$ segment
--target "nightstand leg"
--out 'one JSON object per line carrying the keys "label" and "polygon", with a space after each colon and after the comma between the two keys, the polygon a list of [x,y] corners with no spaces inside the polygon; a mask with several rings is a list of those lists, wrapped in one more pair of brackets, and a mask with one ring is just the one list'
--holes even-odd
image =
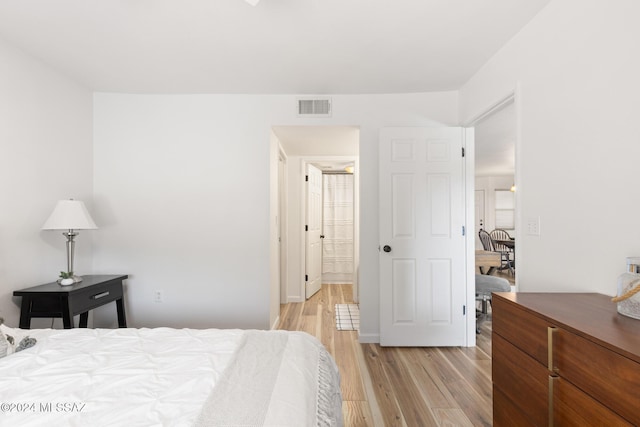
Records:
{"label": "nightstand leg", "polygon": [[19,328],[24,329],[30,329],[31,315],[31,298],[27,296],[23,296],[22,298],[20,318],[19,324]]}
{"label": "nightstand leg", "polygon": [[85,312],[80,314],[79,325],[80,328],[87,328],[88,322],[88,312]]}
{"label": "nightstand leg", "polygon": [[124,304],[124,302],[123,298],[121,298],[116,300],[118,322],[118,324],[120,328],[125,328],[127,327],[126,320]]}
{"label": "nightstand leg", "polygon": [[69,306],[68,301],[67,302],[64,306],[62,312],[63,325],[64,329],[69,329],[73,328],[73,315],[71,311]]}

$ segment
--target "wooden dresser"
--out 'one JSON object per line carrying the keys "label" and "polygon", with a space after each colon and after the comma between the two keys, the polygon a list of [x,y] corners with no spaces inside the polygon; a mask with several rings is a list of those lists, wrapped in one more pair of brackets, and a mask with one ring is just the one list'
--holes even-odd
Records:
{"label": "wooden dresser", "polygon": [[640,425],[640,321],[620,315],[608,296],[591,293],[494,293],[492,298],[493,320],[492,350],[493,390],[493,412],[494,426],[611,426]]}

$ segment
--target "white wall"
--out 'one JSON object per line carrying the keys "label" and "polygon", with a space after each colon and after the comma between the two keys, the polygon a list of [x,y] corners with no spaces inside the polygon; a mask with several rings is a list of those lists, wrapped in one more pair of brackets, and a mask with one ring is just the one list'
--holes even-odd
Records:
{"label": "white wall", "polygon": [[[516,168],[518,175],[517,205],[521,215],[518,221],[518,278],[521,291],[593,291],[613,295],[616,290],[616,278],[625,268],[625,257],[640,255],[639,201],[634,190],[640,156],[640,129],[636,123],[640,113],[640,56],[636,54],[640,31],[637,20],[640,15],[640,2],[632,0],[591,1],[575,0],[552,0],[550,4],[480,70],[460,91],[461,121],[466,122],[517,87],[517,107],[520,113]],[[522,232],[527,218],[541,219],[541,236],[529,236]]]}
{"label": "white wall", "polygon": [[[361,335],[376,340],[378,333],[378,140],[378,129],[385,126],[457,125],[458,121],[457,92],[396,95],[333,95],[333,117],[324,119],[299,119],[295,113],[295,96],[261,95],[151,95],[95,94],[95,168],[94,183],[97,221],[105,224],[101,233],[96,233],[95,267],[98,272],[131,273],[127,294],[128,319],[132,326],[254,327],[267,329],[270,325],[270,187],[270,131],[272,126],[305,125],[343,125],[360,127],[361,231],[360,271]],[[165,303],[152,303],[154,289],[165,290]],[[289,222],[297,220],[289,211]],[[296,162],[289,158],[288,169]]]}
{"label": "white wall", "polygon": [[[61,270],[66,270],[65,238],[58,231],[41,231],[42,226],[59,199],[73,198],[84,201],[92,213],[92,96],[90,92],[0,39],[0,136],[0,314],[10,326],[18,326],[20,298],[11,296],[14,290],[54,281]],[[78,274],[91,273],[91,251],[93,231],[86,231],[77,236],[75,267]],[[38,319],[31,323],[35,328],[50,324],[50,320]],[[56,327],[62,326],[58,319]]]}
{"label": "white wall", "polygon": [[[270,126],[261,113],[268,107],[252,96],[159,95],[144,96],[95,94],[95,196],[96,210],[105,232],[98,235],[95,256],[95,271],[127,273],[131,275],[127,292],[128,319],[132,326],[216,327],[269,328],[270,238]],[[153,290],[164,291],[164,303],[153,303]]]}

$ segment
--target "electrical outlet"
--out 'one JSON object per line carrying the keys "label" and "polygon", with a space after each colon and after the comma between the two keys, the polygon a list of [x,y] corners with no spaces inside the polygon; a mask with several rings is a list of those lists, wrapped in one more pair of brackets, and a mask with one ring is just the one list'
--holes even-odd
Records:
{"label": "electrical outlet", "polygon": [[163,291],[161,290],[155,290],[154,292],[153,301],[156,303],[162,303],[163,301]]}

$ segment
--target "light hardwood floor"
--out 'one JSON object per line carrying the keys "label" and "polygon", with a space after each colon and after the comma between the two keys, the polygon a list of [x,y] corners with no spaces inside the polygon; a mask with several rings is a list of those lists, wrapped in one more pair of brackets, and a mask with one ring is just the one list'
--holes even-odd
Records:
{"label": "light hardwood floor", "polygon": [[351,285],[323,285],[320,291],[304,303],[293,303],[282,305],[279,329],[304,331],[317,337],[333,355],[340,370],[343,401],[344,426],[418,427],[431,426],[492,426],[492,410],[490,321],[483,322],[476,348],[383,348],[376,344],[359,344],[356,331],[339,331],[335,329],[334,314],[335,303],[351,303]]}

